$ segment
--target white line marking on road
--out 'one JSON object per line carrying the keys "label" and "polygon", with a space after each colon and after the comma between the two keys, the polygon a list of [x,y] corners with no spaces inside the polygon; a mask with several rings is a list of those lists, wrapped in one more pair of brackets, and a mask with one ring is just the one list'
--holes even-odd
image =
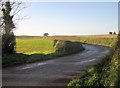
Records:
{"label": "white line marking on road", "polygon": [[25,70],[23,69],[28,69],[32,67],[22,67],[24,68],[20,68],[22,69]]}
{"label": "white line marking on road", "polygon": [[39,63],[36,65],[40,66],[41,65],[45,65],[47,63]]}
{"label": "white line marking on road", "polygon": [[83,64],[84,63],[91,62],[97,59],[90,59],[92,60],[87,60],[75,63],[75,65]]}
{"label": "white line marking on road", "polygon": [[31,68],[44,65],[48,63],[36,63],[38,64],[33,64],[27,65],[21,68],[21,67],[18,68],[21,70],[30,69]]}

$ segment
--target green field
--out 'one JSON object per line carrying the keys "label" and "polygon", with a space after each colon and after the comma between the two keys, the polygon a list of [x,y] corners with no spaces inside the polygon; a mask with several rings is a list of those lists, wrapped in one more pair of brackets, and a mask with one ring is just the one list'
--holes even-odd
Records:
{"label": "green field", "polygon": [[17,53],[30,54],[36,54],[34,53],[45,54],[54,53],[55,49],[54,51],[53,43],[53,40],[57,39],[62,40],[78,41],[81,42],[85,43],[94,44],[108,46],[113,46],[116,40],[116,35],[95,35],[93,36],[61,36],[45,37],[17,37],[16,41],[17,41],[16,49]]}
{"label": "green field", "polygon": [[53,53],[54,51],[53,45],[53,41],[51,39],[39,37],[32,37],[34,38],[30,37],[26,37],[28,38],[22,37],[24,38],[18,38],[16,39],[17,43],[16,50],[18,53],[30,54],[39,53],[44,54]]}

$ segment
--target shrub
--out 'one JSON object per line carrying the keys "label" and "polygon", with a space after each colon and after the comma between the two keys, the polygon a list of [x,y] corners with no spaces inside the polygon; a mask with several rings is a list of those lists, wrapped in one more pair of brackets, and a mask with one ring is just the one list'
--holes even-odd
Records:
{"label": "shrub", "polygon": [[54,40],[54,44],[55,50],[57,53],[65,53],[70,54],[79,52],[84,50],[84,49],[81,43],[79,42],[74,42],[61,40]]}
{"label": "shrub", "polygon": [[22,64],[26,62],[26,58],[27,56],[23,54],[5,54],[2,58],[2,66],[5,67],[19,64]]}
{"label": "shrub", "polygon": [[15,37],[13,33],[9,33],[11,34],[3,34],[2,37],[2,53],[5,54],[7,53],[8,54],[14,53],[15,51],[16,41]]}

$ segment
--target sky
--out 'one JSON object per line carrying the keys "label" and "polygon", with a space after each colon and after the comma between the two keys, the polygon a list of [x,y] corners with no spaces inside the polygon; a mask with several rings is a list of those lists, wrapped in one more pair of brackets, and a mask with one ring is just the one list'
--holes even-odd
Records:
{"label": "sky", "polygon": [[26,18],[16,23],[16,30],[14,31],[15,35],[24,35],[37,36],[41,36],[45,33],[49,33],[51,35],[89,35],[104,34],[108,34],[110,31],[115,32],[113,31],[117,32],[118,30],[118,3],[116,2],[26,2],[29,6],[25,9],[20,12],[19,14],[22,18],[22,16],[26,16]]}

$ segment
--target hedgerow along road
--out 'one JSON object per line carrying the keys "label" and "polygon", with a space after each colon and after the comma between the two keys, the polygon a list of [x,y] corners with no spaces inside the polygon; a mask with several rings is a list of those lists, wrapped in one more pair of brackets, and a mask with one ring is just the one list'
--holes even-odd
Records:
{"label": "hedgerow along road", "polygon": [[101,60],[99,58],[108,52],[110,48],[101,46],[85,44],[83,44],[83,45],[85,49],[84,51],[80,53],[74,54],[67,56],[56,58],[56,59],[39,62],[27,64],[22,65],[18,66],[3,68],[2,77],[2,85],[5,86],[66,86],[69,81],[74,78],[78,78],[80,73],[82,73],[86,71],[87,69],[96,64]]}

